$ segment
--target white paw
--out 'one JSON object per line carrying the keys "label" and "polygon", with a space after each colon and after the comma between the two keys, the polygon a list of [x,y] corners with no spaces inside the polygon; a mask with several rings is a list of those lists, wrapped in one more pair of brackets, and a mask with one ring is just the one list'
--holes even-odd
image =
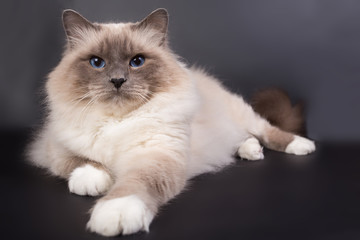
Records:
{"label": "white paw", "polygon": [[149,226],[154,216],[152,212],[147,208],[143,201],[134,195],[113,199],[101,201],[96,204],[93,210],[89,221],[87,226],[90,231],[95,232],[101,235],[106,236],[115,236],[121,233],[125,235],[135,233],[142,230],[149,231]]}
{"label": "white paw", "polygon": [[240,146],[238,152],[239,156],[242,158],[250,160],[257,160],[264,159],[263,150],[263,149],[259,142],[256,138],[252,137],[243,142]]}
{"label": "white paw", "polygon": [[110,187],[112,183],[112,180],[109,174],[103,170],[97,168],[89,164],[81,167],[76,168],[70,175],[68,183],[69,188],[70,192],[80,195],[85,195],[96,196],[105,193]]}
{"label": "white paw", "polygon": [[314,142],[310,140],[303,137],[298,136],[294,136],[294,140],[288,144],[288,145],[285,150],[286,154],[287,153],[298,155],[305,155],[315,151],[315,147],[316,149]]}

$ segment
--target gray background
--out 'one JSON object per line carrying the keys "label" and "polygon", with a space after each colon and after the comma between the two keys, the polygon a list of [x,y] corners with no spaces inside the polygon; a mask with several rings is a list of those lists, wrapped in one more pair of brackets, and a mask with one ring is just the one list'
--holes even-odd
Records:
{"label": "gray background", "polygon": [[91,21],[136,21],[141,19],[153,10],[160,7],[167,8],[170,14],[170,39],[172,48],[190,64],[203,66],[220,79],[232,90],[248,98],[255,90],[270,86],[280,87],[288,91],[294,100],[305,100],[307,112],[307,125],[309,136],[317,140],[328,141],[360,141],[360,113],[359,109],[360,97],[359,91],[360,87],[360,0],[240,0],[218,1],[207,0],[193,1],[188,0],[176,1],[157,0],[133,1],[107,0],[103,1],[87,0],[45,1],[7,0],[1,2],[0,23],[0,49],[2,54],[0,58],[0,129],[34,126],[40,123],[41,116],[41,88],[47,75],[60,59],[65,40],[61,22],[61,13],[63,9],[72,8],[80,12]]}

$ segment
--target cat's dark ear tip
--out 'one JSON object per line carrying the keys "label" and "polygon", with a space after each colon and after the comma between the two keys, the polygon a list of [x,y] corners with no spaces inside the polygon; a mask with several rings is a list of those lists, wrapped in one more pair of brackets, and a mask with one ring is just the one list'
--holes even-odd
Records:
{"label": "cat's dark ear tip", "polygon": [[69,16],[74,15],[80,15],[78,12],[72,9],[65,9],[64,11],[63,9],[62,16],[63,19]]}
{"label": "cat's dark ear tip", "polygon": [[168,18],[169,17],[169,13],[168,13],[167,9],[163,8],[159,8],[155,10],[149,15],[156,13],[157,14],[165,15],[164,16]]}
{"label": "cat's dark ear tip", "polygon": [[74,13],[78,13],[74,10],[72,9],[64,9],[62,13],[63,16],[66,15]]}

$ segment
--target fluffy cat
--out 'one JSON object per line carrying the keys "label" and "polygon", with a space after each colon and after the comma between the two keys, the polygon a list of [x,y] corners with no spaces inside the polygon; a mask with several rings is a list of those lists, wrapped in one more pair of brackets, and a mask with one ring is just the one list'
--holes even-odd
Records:
{"label": "fluffy cat", "polygon": [[107,24],[91,23],[74,10],[66,10],[63,14],[63,23],[67,37],[67,46],[59,64],[49,75],[46,86],[48,113],[45,124],[29,148],[29,157],[34,164],[47,169],[54,175],[67,179],[70,192],[81,195],[104,195],[94,206],[87,226],[90,231],[106,236],[114,236],[120,234],[131,234],[142,230],[147,231],[160,206],[181,192],[189,179],[199,174],[218,170],[234,161],[234,153],[247,160],[258,160],[264,158],[261,144],[273,150],[300,155],[304,155],[315,151],[315,146],[312,141],[273,126],[253,110],[240,96],[230,93],[215,79],[203,71],[185,66],[169,48],[167,41],[168,13],[163,9],[158,9],[138,23],[111,23]]}

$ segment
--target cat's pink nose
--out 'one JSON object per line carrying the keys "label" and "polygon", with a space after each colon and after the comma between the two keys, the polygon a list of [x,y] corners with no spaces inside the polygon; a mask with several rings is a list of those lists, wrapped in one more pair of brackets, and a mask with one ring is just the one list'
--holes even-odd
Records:
{"label": "cat's pink nose", "polygon": [[124,82],[126,82],[126,79],[124,78],[113,78],[109,81],[114,84],[115,88],[118,89],[121,87]]}

